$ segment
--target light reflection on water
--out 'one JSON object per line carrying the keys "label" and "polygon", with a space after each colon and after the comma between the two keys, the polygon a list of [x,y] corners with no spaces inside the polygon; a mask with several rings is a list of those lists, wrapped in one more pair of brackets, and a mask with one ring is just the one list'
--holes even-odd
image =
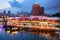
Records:
{"label": "light reflection on water", "polygon": [[[2,26],[0,29],[0,40],[46,40],[46,36],[47,38],[50,37],[51,37],[48,33],[47,36],[44,32],[44,34],[35,32],[25,32],[21,31],[17,34],[8,34],[6,33],[4,28]],[[52,38],[50,38],[50,39],[51,39]],[[47,40],[48,40],[49,39],[47,39]]]}
{"label": "light reflection on water", "polygon": [[29,33],[30,32],[20,32],[17,34],[8,34],[4,31],[6,30],[4,28],[2,31],[1,29],[0,36],[0,40],[46,40],[45,37],[42,36],[42,35]]}

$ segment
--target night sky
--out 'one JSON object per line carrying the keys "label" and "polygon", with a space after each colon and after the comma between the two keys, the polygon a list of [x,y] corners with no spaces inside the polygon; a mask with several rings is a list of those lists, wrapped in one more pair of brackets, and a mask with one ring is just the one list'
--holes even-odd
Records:
{"label": "night sky", "polygon": [[41,7],[44,7],[45,13],[48,14],[52,14],[60,12],[60,0],[0,0],[0,9],[6,10],[4,9],[9,10],[11,10],[12,12],[16,12],[20,11],[18,12],[25,11],[30,12],[32,8],[32,6],[34,3],[38,3]]}

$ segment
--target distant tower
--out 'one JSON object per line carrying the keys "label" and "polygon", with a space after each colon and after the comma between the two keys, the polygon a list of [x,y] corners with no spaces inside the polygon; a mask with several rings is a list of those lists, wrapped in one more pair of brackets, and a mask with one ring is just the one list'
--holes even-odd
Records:
{"label": "distant tower", "polygon": [[8,13],[11,14],[11,11],[8,10]]}
{"label": "distant tower", "polygon": [[8,10],[8,16],[11,16],[11,11]]}
{"label": "distant tower", "polygon": [[6,10],[4,10],[3,13],[6,13]]}
{"label": "distant tower", "polygon": [[38,4],[33,4],[32,9],[32,14],[35,16],[40,16],[44,15],[44,7],[40,7],[40,5]]}

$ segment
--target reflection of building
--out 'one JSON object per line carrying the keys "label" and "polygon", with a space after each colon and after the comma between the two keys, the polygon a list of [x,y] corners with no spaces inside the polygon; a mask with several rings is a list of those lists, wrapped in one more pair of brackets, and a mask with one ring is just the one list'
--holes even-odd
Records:
{"label": "reflection of building", "polygon": [[35,16],[40,16],[44,15],[44,7],[40,7],[40,5],[38,4],[33,4],[32,10],[32,14]]}
{"label": "reflection of building", "polygon": [[11,28],[7,27],[9,28],[5,28],[5,31],[9,34],[18,34],[19,30],[18,27],[13,27]]}

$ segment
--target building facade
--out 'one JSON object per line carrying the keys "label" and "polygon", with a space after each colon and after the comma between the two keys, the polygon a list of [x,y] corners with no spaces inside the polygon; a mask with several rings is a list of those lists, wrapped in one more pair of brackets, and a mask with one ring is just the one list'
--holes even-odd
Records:
{"label": "building facade", "polygon": [[44,7],[40,7],[40,5],[38,4],[33,4],[32,9],[32,14],[35,16],[43,16],[44,14]]}

